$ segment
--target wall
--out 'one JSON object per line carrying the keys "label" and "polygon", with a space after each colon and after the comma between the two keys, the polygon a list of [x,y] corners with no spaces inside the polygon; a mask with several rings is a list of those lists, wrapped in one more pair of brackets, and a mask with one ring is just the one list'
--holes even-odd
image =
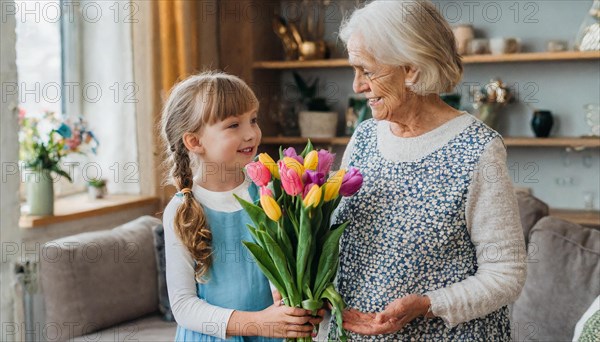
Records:
{"label": "wall", "polygon": [[[483,86],[491,77],[499,77],[519,91],[520,101],[505,108],[501,116],[498,131],[505,136],[534,136],[530,128],[531,110],[524,102],[539,109],[549,109],[554,113],[556,123],[551,136],[580,136],[590,132],[584,121],[583,104],[599,102],[600,86],[600,65],[598,61],[581,61],[520,63],[466,65],[463,82],[458,89],[464,97],[462,103],[465,110],[473,111],[469,101],[468,83],[475,82]],[[555,39],[569,40],[571,48],[582,21],[592,4],[592,0],[577,1],[433,1],[451,24],[469,23],[475,26],[477,37],[521,37],[525,51],[545,51],[546,40]],[[559,148],[518,148],[510,147],[508,164],[516,186],[531,188],[534,194],[548,203],[551,207],[564,208],[584,208],[584,194],[592,193],[595,209],[600,208],[600,176],[600,151],[595,149],[569,153]],[[320,70],[302,70],[301,74],[308,77],[321,77],[321,94],[329,98],[334,109],[340,113],[340,120],[351,93],[352,72],[348,68]],[[333,56],[343,58],[345,52],[336,37],[342,15],[339,10],[348,10],[348,2],[342,2],[347,7],[328,11],[326,26],[326,39],[335,49]],[[282,73],[282,84],[293,84],[291,73]],[[339,134],[343,130],[340,123]]]}
{"label": "wall", "polygon": [[8,253],[5,247],[9,245],[20,244],[21,239],[18,225],[20,204],[18,195],[19,181],[19,175],[16,169],[9,170],[10,165],[15,166],[18,159],[18,145],[14,143],[17,139],[18,128],[16,107],[18,100],[18,96],[9,94],[4,88],[4,84],[17,82],[15,40],[15,15],[6,15],[0,23],[0,34],[2,38],[0,42],[0,78],[3,84],[2,94],[3,98],[0,104],[0,155],[2,166],[0,229],[0,313],[0,341],[11,341],[19,339],[18,332],[13,330],[23,326],[19,323],[15,324],[16,320],[13,316],[15,303],[13,288],[15,282],[14,271],[14,263],[20,261],[17,254]]}

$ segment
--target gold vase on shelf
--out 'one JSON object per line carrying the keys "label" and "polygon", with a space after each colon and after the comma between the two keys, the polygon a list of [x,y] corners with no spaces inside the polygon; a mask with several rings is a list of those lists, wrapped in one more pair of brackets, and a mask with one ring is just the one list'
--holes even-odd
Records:
{"label": "gold vase on shelf", "polygon": [[477,117],[484,123],[492,129],[497,130],[498,117],[498,113],[500,106],[496,103],[485,103],[478,106],[477,111]]}

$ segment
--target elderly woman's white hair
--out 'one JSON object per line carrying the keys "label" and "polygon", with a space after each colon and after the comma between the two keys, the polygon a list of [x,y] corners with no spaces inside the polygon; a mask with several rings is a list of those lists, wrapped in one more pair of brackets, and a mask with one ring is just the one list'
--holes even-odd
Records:
{"label": "elderly woman's white hair", "polygon": [[362,36],[364,46],[369,53],[373,55],[378,62],[388,65],[397,66],[415,66],[419,71],[417,82],[410,86],[411,91],[420,95],[447,92],[452,90],[461,79],[463,70],[461,59],[457,51],[454,36],[448,24],[431,2],[418,0],[389,0],[385,1],[375,1],[357,10],[342,23],[339,36],[346,45],[352,35],[356,34]]}

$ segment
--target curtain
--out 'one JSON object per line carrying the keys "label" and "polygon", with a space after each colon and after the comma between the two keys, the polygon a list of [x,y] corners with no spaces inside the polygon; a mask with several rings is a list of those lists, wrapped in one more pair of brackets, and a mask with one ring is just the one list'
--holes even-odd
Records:
{"label": "curtain", "polygon": [[218,4],[217,0],[203,1],[177,0],[163,0],[153,1],[135,0],[133,2],[143,22],[138,25],[133,25],[134,69],[136,83],[140,85],[140,100],[137,107],[139,146],[154,146],[152,150],[141,151],[140,160],[141,171],[152,175],[142,175],[142,188],[152,187],[156,190],[148,192],[160,197],[164,206],[175,192],[173,186],[164,186],[164,179],[167,171],[162,164],[165,158],[159,130],[161,107],[169,91],[176,82],[190,75],[206,69],[219,68],[218,43]]}
{"label": "curtain", "polygon": [[161,86],[163,91],[169,90],[177,80],[190,74],[196,70],[198,66],[198,33],[196,29],[197,25],[196,5],[195,1],[176,0],[168,1],[162,0],[157,2],[158,21],[160,41],[161,75]]}

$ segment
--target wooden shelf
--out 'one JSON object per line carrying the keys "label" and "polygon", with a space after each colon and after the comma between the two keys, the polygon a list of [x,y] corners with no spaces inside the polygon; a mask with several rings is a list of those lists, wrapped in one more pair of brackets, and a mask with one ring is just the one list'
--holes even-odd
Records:
{"label": "wooden shelf", "polygon": [[505,137],[504,139],[506,146],[511,147],[560,147],[577,149],[578,148],[596,148],[600,147],[600,137],[558,137],[544,138],[522,137]]}
{"label": "wooden shelf", "polygon": [[310,68],[331,68],[350,67],[349,63],[347,59],[330,59],[326,60],[298,61],[259,61],[253,63],[253,69],[287,69]]}
{"label": "wooden shelf", "polygon": [[558,209],[550,209],[550,215],[561,219],[579,224],[585,226],[600,227],[600,211],[586,210],[559,209]]}
{"label": "wooden shelf", "polygon": [[[468,55],[463,57],[463,64],[500,63],[523,62],[558,61],[569,61],[600,60],[600,51],[589,51],[585,52],[575,51],[567,51],[563,52],[539,52],[493,55]],[[297,61],[259,61],[253,63],[253,69],[288,69],[311,68],[338,68],[350,66],[347,59],[331,59],[327,60]]]}
{"label": "wooden shelf", "polygon": [[[306,144],[308,138],[302,137],[262,137],[261,144],[274,145],[289,145]],[[346,145],[349,141],[351,137],[336,137],[332,138],[310,138],[311,142],[314,144],[343,145]]]}
{"label": "wooden shelf", "polygon": [[[600,137],[586,137],[582,138],[572,137],[550,138],[513,137],[504,137],[505,144],[509,147],[549,147],[580,148],[600,148]],[[262,144],[273,145],[287,145],[304,144],[307,142],[307,138],[301,137],[262,137]],[[349,141],[350,137],[337,137],[333,138],[311,138],[311,142],[319,144],[340,145],[346,145]]]}
{"label": "wooden shelf", "polygon": [[588,51],[584,52],[576,51],[565,51],[563,52],[543,52],[521,53],[497,55],[471,55],[463,57],[463,63],[468,64],[493,63],[527,62],[552,61],[565,61],[588,60],[596,60],[600,59],[600,51]]}
{"label": "wooden shelf", "polygon": [[101,199],[92,200],[88,199],[87,192],[55,199],[55,214],[52,216],[31,216],[24,214],[20,217],[19,224],[20,228],[32,228],[97,216],[115,213],[120,211],[147,206],[157,206],[160,200],[156,197],[133,195],[109,195]]}

